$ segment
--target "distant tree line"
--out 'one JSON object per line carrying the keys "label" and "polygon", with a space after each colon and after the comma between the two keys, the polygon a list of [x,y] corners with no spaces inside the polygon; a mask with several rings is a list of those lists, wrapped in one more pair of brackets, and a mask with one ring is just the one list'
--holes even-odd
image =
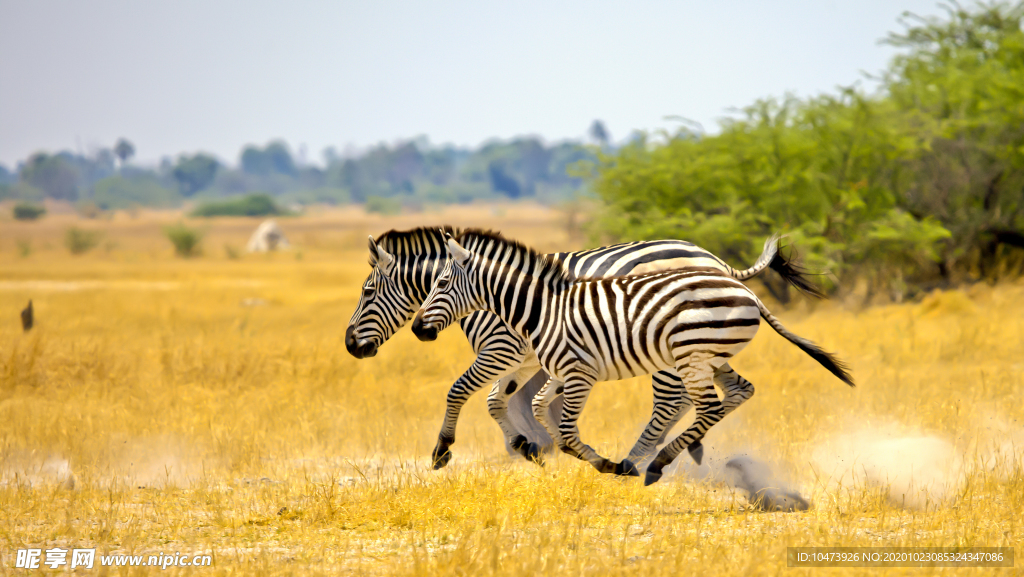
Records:
{"label": "distant tree line", "polygon": [[889,35],[887,43],[901,50],[881,77],[881,93],[869,95],[852,88],[813,98],[764,99],[744,109],[739,118],[725,122],[716,136],[684,129],[637,141],[616,151],[602,152],[590,173],[595,193],[605,202],[604,213],[592,223],[594,232],[607,239],[678,237],[691,239],[736,264],[750,263],[760,251],[764,237],[774,231],[786,232],[813,269],[830,270],[844,278],[866,278],[871,292],[888,291],[897,299],[922,288],[1004,273],[1020,274],[1024,257],[1024,3],[980,5],[967,10],[953,5],[943,18],[904,17],[904,32]]}
{"label": "distant tree line", "polygon": [[391,145],[382,144],[357,155],[341,156],[332,147],[324,151],[324,165],[318,166],[298,162],[285,141],[273,141],[264,145],[245,145],[235,167],[229,166],[208,153],[184,154],[175,159],[165,158],[156,169],[129,164],[136,151],[132,142],[122,138],[110,149],[102,149],[88,155],[67,152],[34,154],[12,171],[0,164],[0,200],[7,198],[37,202],[47,198],[92,205],[101,210],[123,209],[134,206],[173,207],[190,198],[207,199],[262,194],[272,195],[278,204],[359,203],[370,201],[391,206],[462,203],[480,199],[531,198],[553,203],[572,196],[582,182],[569,174],[568,167],[581,160],[594,160],[593,152],[582,143],[568,142],[549,145],[534,137],[490,142],[478,148],[434,147],[423,138]]}

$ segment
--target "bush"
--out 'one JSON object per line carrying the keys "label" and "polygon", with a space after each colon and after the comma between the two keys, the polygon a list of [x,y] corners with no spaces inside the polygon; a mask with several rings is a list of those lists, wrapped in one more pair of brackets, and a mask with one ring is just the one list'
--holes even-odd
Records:
{"label": "bush", "polygon": [[36,220],[47,212],[43,206],[25,202],[20,202],[13,207],[13,215],[16,220],[29,221]]}
{"label": "bush", "polygon": [[192,212],[193,216],[203,217],[226,216],[258,216],[283,215],[288,213],[278,206],[268,194],[251,194],[244,197],[221,201],[212,201],[201,204]]}
{"label": "bush", "polygon": [[65,245],[73,255],[79,255],[88,251],[97,246],[102,235],[99,231],[93,231],[85,230],[72,226],[67,229],[65,233]]}
{"label": "bush", "polygon": [[376,213],[384,215],[395,215],[400,213],[401,209],[401,202],[393,198],[387,198],[376,196],[371,196],[366,199],[365,210],[369,213]]}
{"label": "bush", "polygon": [[174,191],[161,186],[159,182],[152,178],[144,176],[126,177],[116,175],[97,181],[94,186],[93,200],[98,207],[105,210],[126,209],[135,206],[168,207],[177,206],[180,202],[180,195]]}
{"label": "bush", "polygon": [[186,258],[197,256],[201,253],[201,249],[200,245],[204,234],[201,230],[189,227],[182,223],[164,228],[164,234],[174,246],[176,255]]}

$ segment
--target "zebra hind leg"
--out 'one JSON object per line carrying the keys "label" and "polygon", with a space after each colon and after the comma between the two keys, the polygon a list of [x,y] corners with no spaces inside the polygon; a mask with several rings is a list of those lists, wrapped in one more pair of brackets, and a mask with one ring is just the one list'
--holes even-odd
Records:
{"label": "zebra hind leg", "polygon": [[711,362],[718,356],[704,354],[700,360],[695,359],[699,353],[694,353],[677,360],[677,370],[697,408],[695,421],[686,431],[662,449],[647,469],[644,484],[649,485],[660,479],[663,474],[663,469],[671,463],[685,447],[697,464],[701,463],[703,455],[702,440],[708,430],[724,417],[724,411],[713,384],[714,367]]}
{"label": "zebra hind leg", "polygon": [[714,380],[725,395],[722,401],[722,405],[724,413],[722,417],[726,416],[752,397],[754,393],[754,385],[748,381],[736,372],[726,363],[719,368],[715,373]]}
{"label": "zebra hind leg", "polygon": [[674,371],[666,370],[652,375],[652,381],[654,400],[651,418],[643,433],[629,453],[627,460],[633,463],[640,463],[652,455],[658,444],[662,443],[668,432],[689,409],[693,404],[680,377]]}

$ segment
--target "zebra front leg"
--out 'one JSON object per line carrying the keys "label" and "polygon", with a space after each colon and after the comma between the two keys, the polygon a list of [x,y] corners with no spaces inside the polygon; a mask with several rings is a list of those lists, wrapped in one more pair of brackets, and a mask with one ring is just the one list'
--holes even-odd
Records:
{"label": "zebra front leg", "polygon": [[[529,442],[536,444],[541,453],[551,452],[555,447],[554,442],[544,427],[534,416],[532,406],[535,397],[547,381],[548,377],[547,373],[539,369],[534,376],[524,383],[520,384],[517,390],[508,400],[508,417],[517,431],[526,436]],[[560,395],[554,398],[548,407],[549,420],[557,424],[561,419],[562,399]],[[508,444],[506,439],[506,445],[509,450],[510,454],[517,454]],[[524,364],[530,364],[529,357]]]}
{"label": "zebra front leg", "polygon": [[525,434],[530,424],[526,422],[524,429],[517,425],[511,417],[516,415],[509,415],[509,399],[514,395],[522,395],[521,389],[540,372],[538,364],[532,363],[495,383],[488,398],[488,412],[502,430],[507,446],[513,454],[517,454],[530,461],[543,465],[540,445],[534,442],[530,442]]}
{"label": "zebra front leg", "polygon": [[663,474],[663,469],[671,463],[685,447],[698,465],[701,463],[703,454],[702,440],[708,430],[724,416],[724,411],[713,384],[715,368],[712,362],[718,357],[695,353],[677,360],[677,372],[680,376],[690,396],[696,403],[696,417],[693,424],[682,434],[662,449],[647,469],[644,484],[649,485],[660,479]]}
{"label": "zebra front leg", "polygon": [[559,427],[559,433],[564,443],[561,447],[562,451],[579,459],[587,461],[600,472],[626,476],[639,476],[638,470],[628,459],[616,463],[598,454],[594,449],[582,442],[579,432],[578,419],[593,387],[595,381],[593,377],[585,374],[578,373],[567,377],[565,382],[562,417]]}
{"label": "zebra front leg", "polygon": [[452,386],[447,395],[447,403],[445,415],[437,443],[432,454],[432,465],[435,470],[445,467],[453,456],[449,448],[454,444],[457,421],[464,403],[486,384],[497,381],[515,370],[523,360],[523,356],[495,355],[490,354],[482,350],[472,365]]}
{"label": "zebra front leg", "polygon": [[639,463],[650,456],[659,444],[663,442],[665,437],[669,431],[690,408],[693,404],[681,378],[671,369],[652,374],[652,384],[654,400],[651,418],[643,433],[629,453],[627,459],[634,463]]}

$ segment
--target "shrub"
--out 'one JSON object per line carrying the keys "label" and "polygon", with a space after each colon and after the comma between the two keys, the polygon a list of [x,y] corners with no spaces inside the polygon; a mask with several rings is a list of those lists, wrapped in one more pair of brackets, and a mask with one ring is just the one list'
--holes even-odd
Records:
{"label": "shrub", "polygon": [[239,249],[231,244],[226,243],[224,246],[226,257],[231,260],[236,260],[240,259],[241,254]]}
{"label": "shrub", "polygon": [[366,199],[365,210],[369,213],[378,213],[384,215],[395,215],[401,212],[401,203],[397,199],[375,196],[371,196]]}
{"label": "shrub", "polygon": [[277,206],[272,197],[266,194],[251,194],[244,197],[220,201],[212,201],[201,204],[193,211],[192,215],[200,217],[229,216],[258,216],[281,215],[286,214],[285,210]]}
{"label": "shrub", "polygon": [[47,212],[44,207],[39,205],[25,202],[18,202],[13,208],[13,215],[16,220],[29,221],[38,219]]}
{"label": "shrub", "polygon": [[201,241],[204,235],[203,231],[198,229],[189,227],[182,223],[164,228],[164,233],[174,246],[176,255],[186,258],[197,256],[201,253]]}
{"label": "shrub", "polygon": [[98,245],[101,235],[100,231],[93,231],[85,230],[72,226],[67,229],[65,233],[65,245],[73,255],[80,255],[90,250]]}

